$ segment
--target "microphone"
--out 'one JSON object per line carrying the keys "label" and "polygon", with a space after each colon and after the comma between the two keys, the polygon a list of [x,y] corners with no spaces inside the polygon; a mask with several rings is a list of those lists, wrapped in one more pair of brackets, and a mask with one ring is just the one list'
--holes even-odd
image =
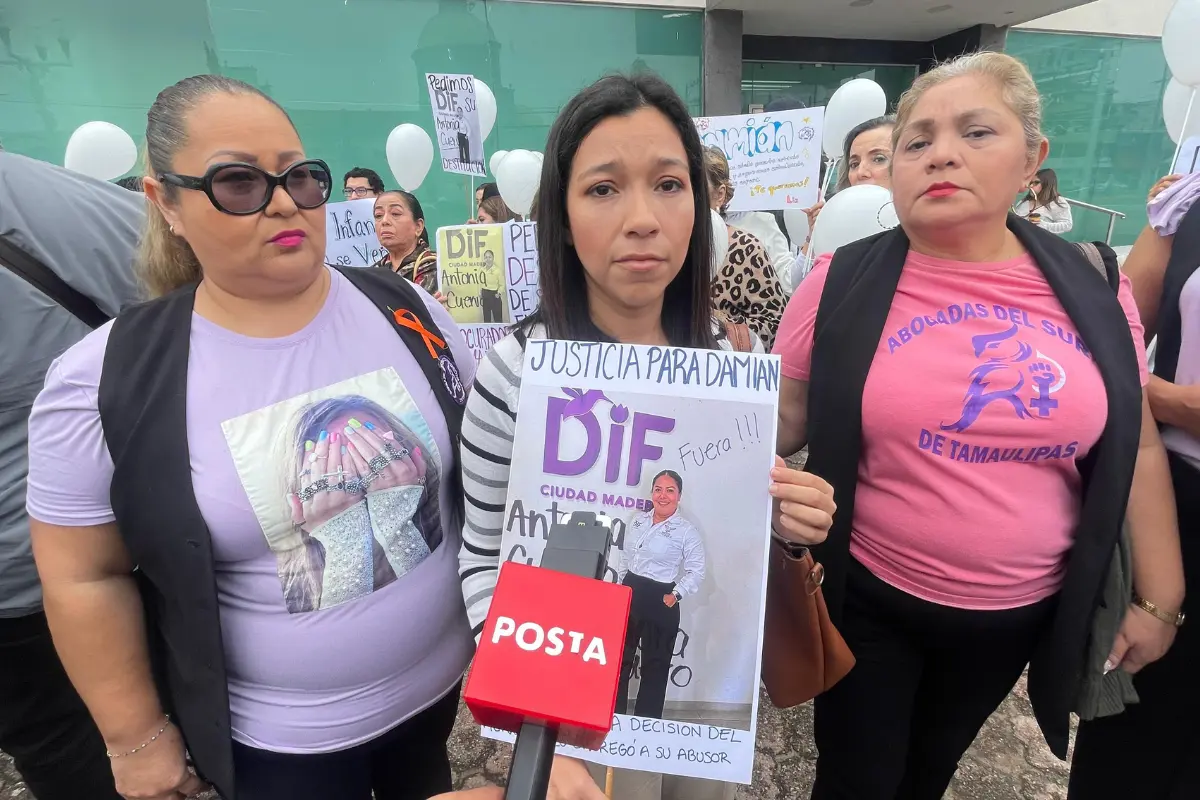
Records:
{"label": "microphone", "polygon": [[574,512],[567,522],[551,525],[539,568],[513,562],[503,562],[475,658],[466,685],[463,698],[478,723],[517,734],[505,795],[506,800],[544,800],[557,741],[596,751],[611,729],[631,599],[630,588],[601,581],[612,545],[611,520],[591,512]]}

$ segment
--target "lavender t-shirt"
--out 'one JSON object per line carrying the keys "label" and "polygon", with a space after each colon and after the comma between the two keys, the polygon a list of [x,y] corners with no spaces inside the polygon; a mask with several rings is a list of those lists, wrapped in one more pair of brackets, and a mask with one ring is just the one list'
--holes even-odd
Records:
{"label": "lavender t-shirt", "polygon": [[[1200,382],[1200,269],[1191,275],[1182,290],[1179,303],[1181,319],[1181,335],[1178,359],[1174,382],[1180,385],[1193,385]],[[1186,458],[1195,468],[1200,469],[1200,440],[1185,430],[1169,426],[1163,429],[1162,437],[1166,448]]]}
{"label": "lavender t-shirt", "polygon": [[[332,752],[370,740],[435,702],[458,683],[474,648],[456,573],[459,534],[451,503],[453,452],[437,400],[413,356],[375,305],[333,270],[326,304],[310,324],[288,338],[260,339],[237,335],[193,314],[188,368],[187,429],[194,492],[211,533],[235,741],[284,754]],[[62,526],[99,525],[115,520],[108,495],[113,469],[96,406],[108,325],[73,346],[52,366],[30,417],[29,515]],[[451,345],[464,383],[472,380],[475,363],[452,319],[431,297],[425,302]]]}

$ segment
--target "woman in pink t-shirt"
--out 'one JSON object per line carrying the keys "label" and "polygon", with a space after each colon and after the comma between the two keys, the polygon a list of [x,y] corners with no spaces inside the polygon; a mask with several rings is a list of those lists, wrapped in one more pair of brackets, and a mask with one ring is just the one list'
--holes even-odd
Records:
{"label": "woman in pink t-shirt", "polygon": [[[979,52],[921,76],[899,104],[892,171],[893,197],[902,228],[822,256],[787,308],[774,349],[784,359],[778,452],[788,455],[809,444],[809,468],[832,483],[840,507],[828,541],[817,554],[827,569],[826,599],[858,662],[847,678],[817,700],[815,734],[820,755],[813,797],[875,800],[941,798],[967,746],[1031,662],[1030,692],[1039,721],[1054,752],[1065,758],[1069,713],[1077,700],[1091,620],[1128,505],[1137,593],[1161,607],[1178,608],[1183,588],[1170,480],[1163,447],[1149,412],[1138,422],[1146,376],[1142,331],[1128,283],[1122,277],[1116,295],[1076,248],[1009,215],[1010,198],[1035,174],[1047,155],[1037,90],[1025,66],[1003,54]],[[1171,642],[1172,629],[1131,605],[1110,655],[1111,664],[1132,671],[1160,657]]]}

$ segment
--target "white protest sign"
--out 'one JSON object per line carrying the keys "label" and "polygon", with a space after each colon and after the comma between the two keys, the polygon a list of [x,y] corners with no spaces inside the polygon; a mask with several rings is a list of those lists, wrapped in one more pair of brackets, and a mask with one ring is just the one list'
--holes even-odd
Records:
{"label": "white protest sign", "polygon": [[326,204],[325,208],[326,216],[326,244],[325,263],[343,266],[366,267],[373,266],[387,253],[378,240],[375,230],[373,212],[375,200],[370,198]]}
{"label": "white protest sign", "polygon": [[[523,445],[514,451],[501,547],[503,559],[539,564],[550,525],[577,511],[600,511],[613,519],[614,544],[605,579],[632,587],[630,630],[622,654],[622,676],[613,728],[599,752],[562,747],[559,752],[609,766],[749,784],[753,768],[771,506],[767,488],[774,457],[780,366],[777,356],[650,346],[534,340],[526,348],[516,436]],[[503,732],[485,728],[484,736],[512,740]]]}
{"label": "white protest sign", "polygon": [[507,335],[513,324],[522,321],[535,310],[539,301],[536,223],[515,221],[501,224],[448,226],[437,230],[438,284],[448,311],[461,328],[465,340],[477,360],[481,360],[494,343]]}
{"label": "white protest sign", "polygon": [[451,173],[485,176],[486,170],[474,79],[472,75],[448,74],[426,74],[428,89],[433,111],[438,151],[443,171]]}
{"label": "white protest sign", "polygon": [[695,118],[695,123],[703,145],[718,147],[728,159],[735,190],[729,211],[784,210],[790,208],[807,208],[815,205],[819,194],[819,175],[822,152],[823,107],[796,110],[755,114]]}

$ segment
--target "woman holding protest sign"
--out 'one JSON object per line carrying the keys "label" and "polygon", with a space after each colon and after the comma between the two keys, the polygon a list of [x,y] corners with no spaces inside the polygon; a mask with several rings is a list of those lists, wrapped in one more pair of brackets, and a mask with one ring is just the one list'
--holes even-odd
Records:
{"label": "woman holding protest sign", "polygon": [[[487,615],[499,568],[504,510],[512,456],[525,343],[531,338],[613,342],[734,350],[733,338],[746,340],[746,349],[762,350],[745,329],[719,324],[713,317],[711,298],[711,220],[703,150],[686,106],[670,86],[657,76],[607,77],[583,90],[564,107],[550,133],[537,205],[541,300],[538,310],[495,346],[481,364],[462,426],[463,483],[468,507],[459,569],[470,618],[478,634]],[[779,459],[770,484],[762,489],[777,499],[773,524],[778,535],[804,543],[820,541],[832,523],[833,497],[823,479],[787,468]],[[672,798],[691,800],[732,797],[732,785],[618,770],[616,796],[629,800]],[[594,799],[604,797],[581,763],[559,758],[552,777],[554,788],[570,797]]]}
{"label": "woman holding protest sign", "polygon": [[[1066,758],[1070,717],[1081,701],[1083,679],[1119,668],[1132,673],[1163,656],[1175,630],[1134,603],[1100,603],[1128,514],[1134,593],[1164,610],[1178,610],[1184,593],[1168,461],[1143,390],[1147,377],[1141,325],[1129,284],[1110,264],[1107,282],[1077,247],[1010,214],[1010,199],[1032,178],[1047,155],[1038,91],[1026,67],[1008,55],[988,52],[964,56],[919,77],[899,103],[891,181],[900,227],[843,247],[819,261],[786,310],[775,350],[783,359],[778,452],[810,447],[807,468],[830,481],[842,503],[828,540],[821,548],[825,600],[858,663],[846,678],[816,700],[817,800],[932,800],[942,796],[965,750],[1029,664],[1030,697],[1045,738],[1058,757]],[[1088,644],[1094,629],[1108,629],[1107,640]]]}
{"label": "woman holding protest sign", "polygon": [[388,252],[375,266],[388,269],[403,276],[432,294],[438,292],[437,256],[431,249],[422,206],[416,196],[404,190],[388,190],[376,198],[374,209],[374,216],[377,236],[381,244]]}

